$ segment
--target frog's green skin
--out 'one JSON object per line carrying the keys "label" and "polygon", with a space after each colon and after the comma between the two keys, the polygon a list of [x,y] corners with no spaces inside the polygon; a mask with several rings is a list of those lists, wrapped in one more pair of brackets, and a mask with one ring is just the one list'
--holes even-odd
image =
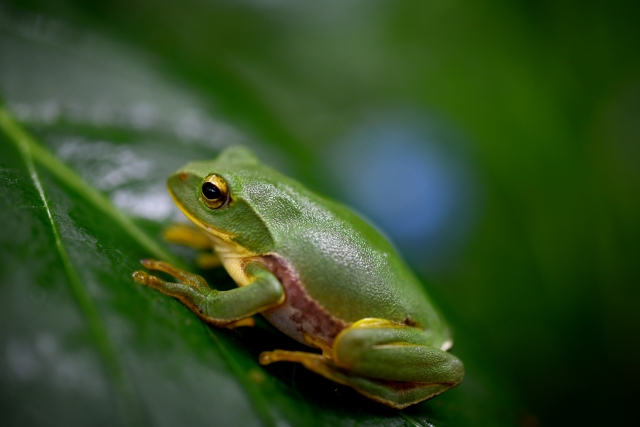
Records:
{"label": "frog's green skin", "polygon": [[[232,146],[210,161],[189,163],[169,177],[169,190],[175,202],[190,220],[208,236],[219,259],[240,288],[223,292],[210,289],[202,278],[179,270],[165,263],[147,260],[142,263],[148,268],[165,271],[179,279],[182,283],[166,282],[142,272],[133,273],[136,280],[178,298],[206,321],[222,327],[260,313],[279,329],[294,339],[322,350],[322,354],[277,350],[261,354],[260,362],[266,364],[278,361],[298,362],[334,381],[348,385],[370,398],[399,409],[432,397],[458,384],[465,373],[461,361],[446,351],[453,345],[446,323],[427,295],[422,286],[383,236],[366,222],[345,207],[310,191],[297,182],[260,163],[247,149]],[[230,195],[222,207],[208,208],[202,192],[203,181],[214,172],[226,182]],[[391,194],[379,203],[394,203]]]}

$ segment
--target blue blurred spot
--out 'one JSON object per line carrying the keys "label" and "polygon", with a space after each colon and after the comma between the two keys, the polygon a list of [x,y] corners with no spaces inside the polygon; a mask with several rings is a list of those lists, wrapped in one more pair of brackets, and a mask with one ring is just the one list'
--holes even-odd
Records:
{"label": "blue blurred spot", "polygon": [[463,145],[451,139],[451,132],[444,131],[422,116],[422,120],[415,114],[401,116],[396,115],[378,116],[358,127],[336,145],[328,160],[342,197],[345,201],[368,217],[394,241],[413,263],[433,265],[447,263],[468,232],[473,210],[474,187],[469,177],[469,166],[460,150]]}

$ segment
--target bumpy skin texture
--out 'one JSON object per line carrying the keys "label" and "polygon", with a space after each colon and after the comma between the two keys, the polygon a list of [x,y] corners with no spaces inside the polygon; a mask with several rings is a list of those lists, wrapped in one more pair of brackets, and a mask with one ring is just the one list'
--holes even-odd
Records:
{"label": "bumpy skin texture", "polygon": [[[349,385],[368,397],[398,409],[431,397],[459,383],[464,371],[461,362],[447,351],[452,344],[448,327],[419,282],[385,238],[368,223],[343,206],[314,193],[295,181],[262,164],[246,149],[232,146],[212,161],[190,163],[170,176],[168,183],[170,193],[185,215],[205,233],[226,269],[239,286],[269,289],[267,296],[257,291],[236,291],[237,297],[230,298],[216,291],[206,290],[194,297],[189,286],[201,289],[201,282],[176,269],[171,274],[188,284],[185,292],[175,290],[177,286],[139,272],[136,280],[182,300],[204,319],[218,325],[239,321],[242,315],[225,319],[219,306],[221,300],[233,300],[254,308],[245,312],[246,316],[260,312],[279,329],[300,342],[322,349],[323,355],[276,350],[260,357],[263,364],[279,361],[298,362],[334,381]],[[203,202],[202,182],[214,172],[225,181],[230,195],[223,207],[212,209]],[[258,296],[266,302],[259,308],[240,294]],[[400,369],[382,369],[399,363]],[[380,203],[393,203],[392,197]]]}

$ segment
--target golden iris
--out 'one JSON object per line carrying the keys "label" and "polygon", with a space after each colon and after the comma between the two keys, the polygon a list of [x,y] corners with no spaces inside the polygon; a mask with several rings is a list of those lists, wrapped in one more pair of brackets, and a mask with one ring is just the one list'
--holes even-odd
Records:
{"label": "golden iris", "polygon": [[211,174],[206,177],[202,185],[201,192],[203,202],[211,209],[217,209],[225,205],[228,200],[228,187],[226,181],[220,176],[216,174]]}

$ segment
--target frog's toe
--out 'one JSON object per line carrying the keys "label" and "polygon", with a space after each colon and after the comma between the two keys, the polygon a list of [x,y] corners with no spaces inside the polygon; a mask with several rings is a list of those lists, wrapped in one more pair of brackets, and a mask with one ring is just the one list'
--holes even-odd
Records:
{"label": "frog's toe", "polygon": [[194,287],[202,291],[206,291],[210,290],[209,286],[204,278],[200,276],[180,269],[166,262],[149,259],[144,259],[140,261],[143,266],[150,270],[161,271],[170,275],[187,285]]}
{"label": "frog's toe", "polygon": [[225,328],[230,329],[234,329],[238,327],[254,327],[255,325],[255,321],[252,317],[248,317],[234,322],[229,324],[225,326]]}
{"label": "frog's toe", "polygon": [[319,354],[306,352],[281,350],[275,350],[262,352],[259,357],[259,363],[263,365],[268,365],[277,362],[295,362],[300,363],[308,369],[325,376],[330,371],[335,368],[331,360]]}
{"label": "frog's toe", "polygon": [[146,268],[151,270],[155,270],[156,269],[155,266],[157,262],[156,260],[152,259],[144,259],[140,260],[140,264],[141,264]]}
{"label": "frog's toe", "polygon": [[133,272],[132,276],[136,282],[142,285],[154,287],[158,287],[157,286],[161,280],[156,277],[149,274],[143,271],[138,270]]}

